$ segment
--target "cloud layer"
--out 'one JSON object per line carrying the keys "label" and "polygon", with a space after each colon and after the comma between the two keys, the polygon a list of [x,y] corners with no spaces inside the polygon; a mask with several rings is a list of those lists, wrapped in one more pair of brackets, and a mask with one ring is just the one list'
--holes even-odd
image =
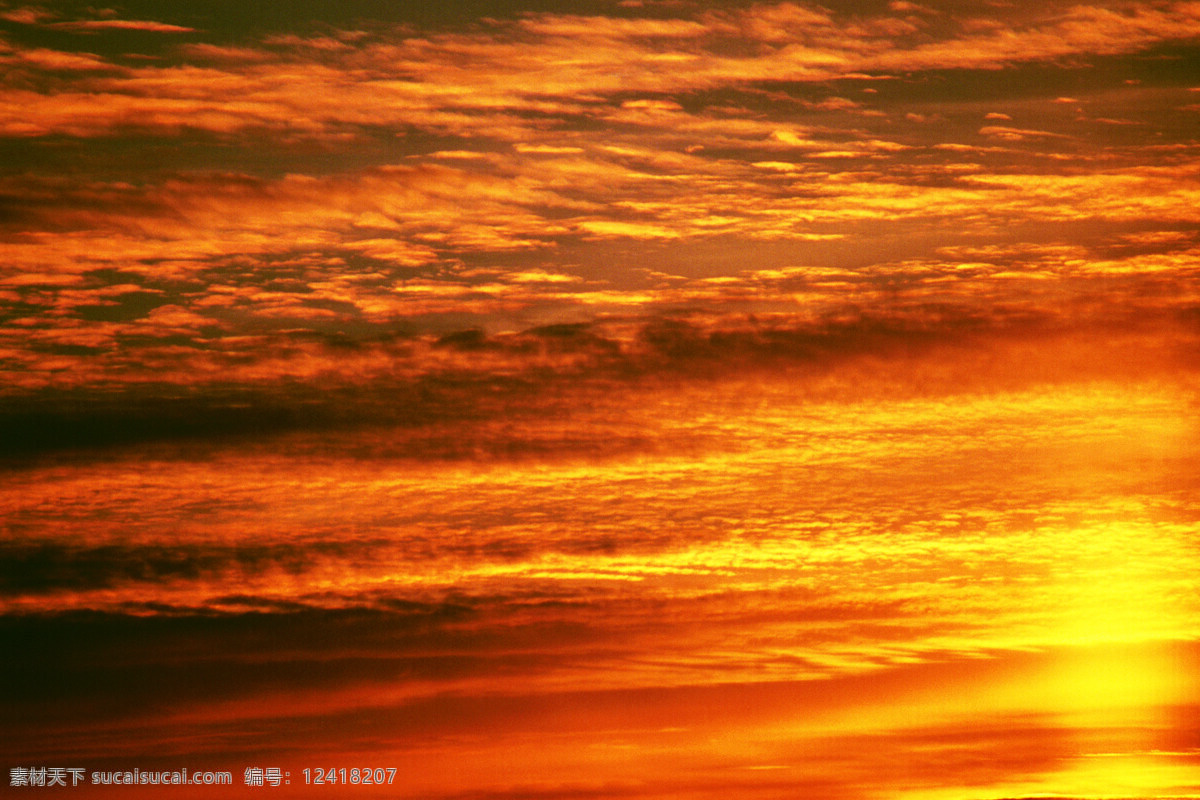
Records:
{"label": "cloud layer", "polygon": [[[0,312],[5,320],[4,363],[14,387],[37,388],[63,380],[87,383],[162,371],[168,361],[195,377],[245,357],[244,342],[329,334],[349,340],[480,328],[492,333],[682,307],[796,314],[856,314],[855,306],[943,309],[962,316],[1063,313],[1060,298],[1119,313],[1194,309],[1197,203],[1194,91],[1174,65],[1188,63],[1196,24],[1194,3],[1053,8],[1004,19],[914,4],[849,15],[787,3],[724,8],[629,6],[604,16],[536,12],[423,31],[402,20],[238,36],[185,16],[156,22],[10,6],[0,56],[7,63],[0,131],[22,166],[0,177]],[[271,345],[257,372],[284,373]]]}

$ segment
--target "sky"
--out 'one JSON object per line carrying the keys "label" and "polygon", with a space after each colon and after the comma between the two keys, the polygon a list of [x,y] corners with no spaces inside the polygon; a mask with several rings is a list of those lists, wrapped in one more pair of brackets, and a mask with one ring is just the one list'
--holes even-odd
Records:
{"label": "sky", "polygon": [[[229,771],[234,785],[174,787],[179,798],[334,795],[452,800],[704,798],[874,800],[1200,797],[1200,63],[1200,2],[720,2],[708,0],[449,0],[441,4],[306,0],[278,4],[136,1],[118,5],[0,2],[0,739],[8,788],[30,769],[85,769],[78,797],[157,796],[168,789],[96,785],[94,771]],[[312,769],[394,768],[391,786],[312,785]],[[290,784],[248,786],[246,769],[278,769]]]}

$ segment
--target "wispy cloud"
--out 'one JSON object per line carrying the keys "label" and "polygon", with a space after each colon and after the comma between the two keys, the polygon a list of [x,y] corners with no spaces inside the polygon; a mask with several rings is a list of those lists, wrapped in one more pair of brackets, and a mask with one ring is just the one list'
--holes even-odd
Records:
{"label": "wispy cloud", "polygon": [[[129,67],[120,78],[94,84],[70,120],[52,113],[58,104],[36,91],[23,96],[29,130],[46,133],[64,127],[74,133],[107,134],[131,112],[147,111],[142,124],[155,125],[154,112],[170,101],[188,100],[229,109],[231,118],[216,129],[277,127],[315,134],[340,125],[445,127],[480,136],[501,110],[590,115],[602,109],[604,98],[636,93],[672,93],[765,82],[821,81],[869,73],[921,70],[998,68],[1002,65],[1134,52],[1156,43],[1190,39],[1198,19],[1190,3],[1131,7],[1123,13],[1103,8],[1076,8],[1042,22],[978,33],[969,18],[937,36],[921,30],[924,22],[902,22],[894,17],[838,19],[829,13],[789,4],[755,6],[737,11],[707,11],[692,19],[579,17],[567,15],[537,15],[512,23],[493,21],[477,33],[445,33],[422,38],[394,38],[382,33],[352,44],[342,38],[274,37],[257,46],[187,45],[179,51],[195,63],[188,67]],[[52,23],[56,27],[77,30],[134,29],[181,32],[191,28],[163,23],[101,19]],[[813,109],[852,111],[860,106],[855,100],[832,98],[810,104]],[[752,48],[745,56],[724,55],[722,45],[733,40]],[[488,109],[490,121],[473,120],[467,111]],[[186,124],[203,129],[213,124],[200,115]]]}
{"label": "wispy cloud", "polygon": [[59,22],[53,23],[48,26],[54,29],[81,32],[103,31],[107,30],[142,31],[162,33],[184,33],[195,32],[193,28],[152,21],[144,20],[99,19],[95,20],[86,20]]}

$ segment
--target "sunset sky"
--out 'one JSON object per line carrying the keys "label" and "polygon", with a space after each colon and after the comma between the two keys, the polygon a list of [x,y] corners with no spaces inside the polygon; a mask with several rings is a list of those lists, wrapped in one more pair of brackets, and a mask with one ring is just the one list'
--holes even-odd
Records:
{"label": "sunset sky", "polygon": [[[75,787],[82,797],[394,797],[433,800],[783,800],[970,800],[1200,796],[1200,2],[717,2],[709,0],[300,0],[21,4],[0,0],[0,744],[8,792],[14,768],[232,771],[234,787]],[[396,768],[391,787],[304,786],[304,768]],[[249,767],[286,770],[291,786],[245,787]]]}

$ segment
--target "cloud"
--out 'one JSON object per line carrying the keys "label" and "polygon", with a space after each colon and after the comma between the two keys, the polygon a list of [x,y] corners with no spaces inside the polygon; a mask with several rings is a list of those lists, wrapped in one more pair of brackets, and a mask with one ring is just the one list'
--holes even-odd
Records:
{"label": "cloud", "polygon": [[1020,129],[1007,126],[985,126],[979,129],[979,134],[987,137],[1016,142],[1032,138],[1064,139],[1069,137],[1062,134],[1040,130]]}
{"label": "cloud", "polygon": [[[12,206],[0,305],[13,321],[7,341],[14,379],[28,390],[64,381],[57,371],[73,364],[70,382],[82,385],[110,370],[171,381],[228,370],[230,376],[310,375],[333,368],[326,358],[292,342],[290,330],[357,341],[391,331],[481,325],[498,314],[516,331],[543,321],[591,319],[635,306],[645,311],[697,304],[721,315],[732,310],[792,314],[801,328],[812,313],[858,316],[873,302],[884,317],[927,323],[1024,315],[1031,319],[1145,313],[1157,316],[1188,308],[1189,240],[1171,237],[1144,240],[1137,254],[1107,243],[1109,224],[1174,228],[1195,219],[1196,198],[1173,170],[1152,169],[1082,175],[987,174],[972,166],[944,185],[898,174],[894,180],[833,180],[804,163],[720,164],[721,173],[693,175],[685,185],[650,170],[707,167],[700,157],[679,153],[663,163],[654,152],[624,148],[604,161],[569,152],[539,160],[534,181],[515,156],[490,158],[494,176],[443,165],[402,165],[318,178],[298,175],[272,180],[243,175],[186,175],[142,187],[102,182],[70,186],[31,177],[10,178],[6,190],[24,201]],[[986,238],[995,226],[1067,221],[1095,227],[1091,243],[1065,255],[1051,248],[979,264],[979,256],[941,241],[941,258],[873,259],[812,280],[777,282],[725,273],[718,282],[694,275],[648,290],[634,273],[589,278],[587,267],[557,267],[551,259],[520,268],[471,271],[459,261],[476,253],[552,252],[585,244],[637,240],[669,246],[706,240],[726,248],[725,236],[836,246],[861,226],[867,242],[888,224],[939,227],[952,223],[971,236]],[[1108,299],[1090,310],[1049,298],[1094,296],[1102,274]],[[889,155],[906,152],[885,141],[864,140],[848,153]],[[604,214],[570,195],[587,186],[594,199],[614,191]],[[635,184],[643,192],[641,200],[618,199]],[[770,185],[777,175],[791,182],[782,193]],[[759,193],[731,190],[738,180]],[[524,369],[515,355],[504,369]],[[281,349],[261,347],[266,335]]]}
{"label": "cloud", "polygon": [[[15,264],[30,270],[36,260],[60,270],[83,270],[117,262],[127,264],[142,259],[156,260],[257,254],[306,248],[334,248],[403,266],[419,265],[437,259],[435,246],[506,250],[548,245],[546,234],[553,231],[541,217],[526,210],[526,205],[569,206],[572,202],[540,187],[432,164],[414,167],[404,165],[381,168],[354,176],[315,179],[294,175],[272,182],[245,175],[181,176],[138,192],[126,186],[100,185],[72,190],[73,197],[57,209],[51,201],[37,202],[22,213],[29,223],[71,232],[69,236],[20,235],[6,247]],[[23,179],[22,186],[44,196],[50,186]],[[390,231],[388,238],[363,233],[363,227]],[[474,195],[477,202],[464,206],[461,199]],[[278,237],[289,229],[290,237]]]}
{"label": "cloud", "polygon": [[676,238],[679,234],[665,227],[642,223],[610,220],[581,221],[580,226],[587,233],[605,236],[617,236],[637,239]]}
{"label": "cloud", "polygon": [[162,33],[188,33],[195,32],[194,28],[153,21],[140,20],[100,19],[94,20],[68,21],[53,23],[47,26],[54,29],[78,32],[89,32],[111,30],[129,30]]}
{"label": "cloud", "polygon": [[[678,776],[673,759],[702,759],[707,786],[761,774],[753,766],[810,764],[815,751],[834,787],[870,786],[875,768],[857,753],[913,764],[907,778],[919,786],[953,773],[988,777],[1000,756],[1041,775],[1050,742],[1057,762],[1089,749],[1061,728],[1113,736],[1117,723],[1088,727],[1063,722],[1062,713],[1104,713],[1129,695],[1068,691],[1083,671],[1120,662],[1130,686],[1156,687],[1139,713],[1188,702],[1192,671],[1164,684],[1155,679],[1195,648],[1132,642],[1063,647],[1063,633],[1151,637],[1191,631],[1193,615],[1174,605],[1192,584],[1185,492],[1153,502],[1096,487],[1145,485],[1126,471],[1130,458],[1191,458],[1183,433],[1188,396],[1156,381],[1025,385],[1012,392],[970,392],[988,358],[940,348],[891,366],[916,384],[943,369],[943,393],[882,396],[880,367],[832,373],[825,398],[810,395],[795,369],[673,387],[651,381],[616,392],[611,384],[517,393],[503,415],[463,415],[453,392],[430,406],[450,415],[423,421],[428,458],[418,462],[409,409],[396,409],[405,425],[251,448],[203,444],[184,459],[161,450],[89,464],[48,463],[10,474],[0,498],[21,539],[12,545],[4,635],[26,644],[3,668],[19,699],[3,724],[26,732],[18,754],[88,753],[96,762],[130,760],[154,745],[163,758],[244,759],[245,730],[293,759],[343,748],[459,765],[465,749],[483,759],[511,757],[522,745],[552,749],[553,774],[603,742],[636,743],[650,776]],[[768,343],[664,320],[643,332],[642,344],[695,362],[698,344],[751,358]],[[1006,355],[1010,366],[1036,372],[1066,352],[1040,335]],[[522,339],[570,347],[598,334],[585,326],[529,331]],[[445,343],[474,353],[523,343],[480,334]],[[592,777],[629,769],[627,750],[615,763],[586,761]],[[344,725],[354,733],[332,746],[320,730]],[[472,444],[492,452],[483,464],[463,463]],[[645,438],[625,452],[613,445],[634,430]],[[1064,498],[1047,481],[1089,487]],[[476,384],[478,398],[496,397],[494,380]],[[467,783],[492,787],[497,773],[487,770]],[[1163,727],[1137,723],[1130,730],[1153,737]],[[759,333],[785,349],[800,340]],[[541,458],[504,457],[523,445]],[[802,280],[793,271],[754,280]],[[879,350],[843,341],[868,359]],[[97,734],[124,730],[116,746]],[[465,736],[486,726],[486,743]]]}
{"label": "cloud", "polygon": [[963,35],[875,56],[872,62],[878,67],[920,69],[940,68],[995,69],[1013,63],[1048,60],[1086,54],[1099,55],[1135,52],[1155,42],[1189,38],[1200,13],[1195,4],[1183,2],[1160,6],[1134,5],[1123,11],[1093,6],[1077,6],[1058,16],[1030,25],[1010,27],[998,22],[993,29],[976,33],[970,32],[972,20],[963,20]]}
{"label": "cloud", "polygon": [[572,146],[538,145],[534,145],[522,143],[518,143],[513,147],[517,152],[525,154],[526,153],[552,155],[579,154],[584,152],[583,148]]}
{"label": "cloud", "polygon": [[10,53],[0,54],[0,63],[6,63],[11,69],[23,69],[46,70],[54,72],[77,72],[110,71],[115,67],[96,55],[85,53],[72,53],[40,48],[18,50]]}
{"label": "cloud", "polygon": [[36,25],[46,20],[54,18],[54,15],[46,9],[38,7],[19,7],[17,8],[0,10],[0,19],[4,19],[16,23],[28,25]]}
{"label": "cloud", "polygon": [[[1189,4],[1134,8],[1125,15],[1106,9],[1075,9],[1044,24],[985,34],[968,33],[910,47],[911,28],[896,28],[895,18],[861,18],[847,26],[829,14],[786,3],[731,11],[707,11],[693,19],[622,18],[533,15],[511,24],[493,21],[476,33],[444,33],[424,38],[399,39],[358,33],[354,48],[346,43],[351,31],[316,39],[275,35],[258,48],[189,43],[178,52],[211,65],[125,67],[120,78],[98,84],[69,104],[34,91],[23,96],[24,126],[9,120],[7,130],[41,136],[60,129],[74,135],[110,135],[135,116],[149,128],[182,126],[216,130],[286,129],[306,136],[329,136],[364,125],[412,125],[498,136],[504,132],[494,115],[487,123],[460,112],[473,109],[591,113],[601,98],[629,92],[681,92],[765,80],[775,82],[820,80],[884,71],[991,67],[1077,55],[1133,52],[1157,42],[1186,38],[1196,22]],[[75,30],[132,29],[184,32],[192,29],[164,23],[105,19],[52,23]],[[746,58],[722,54],[720,45],[732,37],[760,48]],[[188,115],[161,117],[164,110],[185,97],[204,106]],[[673,98],[620,100],[660,111],[679,107]],[[854,111],[854,101],[838,97],[815,104],[830,111]]]}
{"label": "cloud", "polygon": [[[1087,303],[1089,285],[1128,284],[1136,295],[1119,317],[1163,332],[1167,344],[1156,359],[1138,355],[1141,340],[1095,342],[1105,352],[1090,365],[1047,344],[1039,375],[1120,374],[1134,363],[1153,373],[1177,362],[1188,337],[1173,331],[1172,317],[1200,303],[1194,292],[1180,291],[1190,257],[1188,241],[1171,239],[1179,255],[1117,251],[1102,259],[1079,249],[946,251],[942,260],[891,264],[872,271],[801,268],[756,271],[718,279],[682,280],[638,293],[602,291],[575,276],[535,270],[439,281],[413,278],[395,286],[386,278],[305,280],[300,291],[285,290],[281,275],[193,297],[131,286],[43,288],[23,301],[57,308],[55,323],[14,326],[9,366],[12,383],[2,411],[8,458],[24,459],[46,452],[96,453],[158,441],[244,440],[302,430],[368,426],[437,418],[443,405],[471,415],[492,407],[474,392],[481,385],[507,410],[529,391],[555,395],[563,386],[650,376],[677,382],[698,374],[734,376],[744,371],[851,369],[856,359],[902,359],[883,382],[894,387],[960,387],[964,378],[952,371],[938,377],[900,357],[904,352],[962,344],[990,350],[998,371],[973,377],[987,386],[1022,380],[1032,362],[1026,354],[1010,362],[1008,336],[1024,330],[1032,336],[1112,324],[1114,308]],[[594,320],[599,309],[619,310],[624,321],[529,328],[519,333],[460,328],[462,336],[419,334],[419,320],[435,315],[485,324],[497,314],[545,313]],[[95,388],[114,371],[129,382],[120,392]],[[817,381],[808,388],[819,394],[839,385]],[[1082,299],[1063,302],[1064,286]],[[682,306],[697,310],[681,318],[672,311]],[[1070,352],[1094,352],[1095,347],[1071,345]],[[984,314],[981,305],[1008,305]],[[70,382],[57,372],[70,368]]]}

